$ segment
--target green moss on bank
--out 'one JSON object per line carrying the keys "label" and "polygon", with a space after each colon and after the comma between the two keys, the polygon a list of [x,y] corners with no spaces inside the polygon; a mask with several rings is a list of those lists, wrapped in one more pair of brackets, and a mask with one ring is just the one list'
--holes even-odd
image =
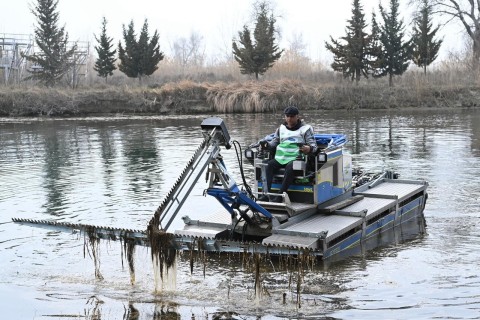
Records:
{"label": "green moss on bank", "polygon": [[473,107],[478,107],[480,103],[480,87],[433,87],[426,85],[414,87],[395,87],[391,88],[374,85],[324,85],[308,84],[296,81],[285,80],[283,81],[252,81],[240,83],[197,83],[186,81],[175,83],[168,83],[156,88],[124,87],[84,88],[74,90],[61,88],[23,87],[0,87],[0,116],[81,116],[115,114],[165,114],[228,113],[265,112],[276,112],[283,109],[286,105],[295,104],[303,110],[366,109]]}

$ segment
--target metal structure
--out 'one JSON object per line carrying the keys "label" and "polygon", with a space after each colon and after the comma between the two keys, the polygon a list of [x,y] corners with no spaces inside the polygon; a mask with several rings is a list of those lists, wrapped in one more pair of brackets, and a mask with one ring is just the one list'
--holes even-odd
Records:
{"label": "metal structure", "polygon": [[86,78],[88,73],[88,60],[90,48],[90,43],[82,41],[76,41],[77,47],[72,58],[71,65],[72,65],[71,72],[71,83],[72,87],[77,87],[78,84],[81,78]]}
{"label": "metal structure", "polygon": [[[269,158],[257,148],[259,143],[250,146],[245,153],[246,157],[255,166],[256,174],[254,189],[248,188],[242,171],[244,189],[240,188],[226,168],[220,153],[222,147],[228,149],[237,142],[231,140],[224,123],[221,118],[206,118],[201,125],[204,139],[154,214],[155,227],[163,234],[168,235],[168,247],[179,250],[201,250],[215,252],[260,252],[274,254],[298,254],[307,252],[313,256],[327,258],[337,255],[388,232],[393,232],[406,223],[422,218],[427,196],[428,182],[421,180],[402,180],[391,171],[370,175],[359,172],[352,173],[350,157],[342,152],[347,139],[342,135],[324,135],[316,137],[319,152],[304,159],[295,160],[294,168],[298,168],[296,181],[282,197],[282,203],[260,201],[256,198],[260,195],[280,195],[276,193],[267,193],[262,187],[265,180],[263,166]],[[96,238],[118,240],[157,247],[156,239],[149,237],[148,227],[143,231],[77,224],[23,219],[13,219],[18,223],[58,229],[77,230]],[[182,218],[185,224],[183,229],[171,232],[169,228],[200,176],[206,172],[209,185],[205,192],[220,202],[225,211],[205,216],[195,221],[186,216]],[[278,182],[282,177],[281,171],[272,185],[272,192],[279,187]]]}
{"label": "metal structure", "polygon": [[[35,50],[34,35],[18,34],[12,34],[0,33],[0,72],[4,84],[17,83],[23,79],[26,71],[33,73],[41,71],[41,66],[33,64],[28,64],[25,56],[33,55],[42,53]],[[90,46],[89,42],[81,41],[69,42],[69,48],[76,44],[77,47],[72,57],[68,62],[71,67],[67,75],[69,83],[72,87],[76,87],[82,77],[86,78],[88,71],[88,59],[90,52]]]}
{"label": "metal structure", "polygon": [[[78,41],[74,42],[68,42],[67,50],[70,50],[76,44],[76,49],[74,52],[73,56],[69,59],[68,64],[70,65],[70,69],[67,75],[69,84],[74,88],[77,86],[81,78],[86,78],[88,71],[88,60],[90,48],[90,43],[83,41]],[[28,66],[28,71],[31,73],[41,72],[42,67],[33,63],[32,65]],[[37,52],[33,53],[37,55],[41,55],[43,53]]]}
{"label": "metal structure", "polygon": [[4,34],[0,34],[0,70],[3,74],[3,80],[4,84],[19,82],[21,80],[26,69],[26,60],[24,56],[32,54],[34,46],[34,39],[32,35],[20,34]]}

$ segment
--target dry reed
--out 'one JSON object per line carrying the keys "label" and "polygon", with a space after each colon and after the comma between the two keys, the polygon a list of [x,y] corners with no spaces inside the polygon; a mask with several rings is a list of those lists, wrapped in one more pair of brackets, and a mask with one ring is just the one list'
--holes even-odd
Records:
{"label": "dry reed", "polygon": [[128,78],[117,71],[107,82],[89,73],[84,83],[75,90],[65,87],[51,88],[39,87],[31,82],[0,87],[0,116],[55,116],[129,113],[156,114],[223,113],[278,112],[288,105],[295,104],[303,110],[334,109],[379,109],[433,107],[478,107],[480,99],[480,74],[473,71],[467,57],[452,56],[449,60],[438,63],[425,76],[421,69],[412,66],[403,76],[394,78],[395,87],[389,88],[387,79],[362,79],[358,85],[329,70],[321,64],[294,57],[282,59],[258,81],[249,76],[241,75],[235,62],[229,61],[222,63],[213,64],[208,67],[194,66],[180,66],[171,61],[161,62],[158,71],[140,84],[137,79]]}

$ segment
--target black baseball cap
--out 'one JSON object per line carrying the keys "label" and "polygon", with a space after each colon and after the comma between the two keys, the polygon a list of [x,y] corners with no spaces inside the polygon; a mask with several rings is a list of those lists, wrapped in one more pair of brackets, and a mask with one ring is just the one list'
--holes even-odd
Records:
{"label": "black baseball cap", "polygon": [[284,114],[289,115],[298,115],[299,113],[299,111],[297,107],[293,106],[291,106],[287,107],[284,111]]}

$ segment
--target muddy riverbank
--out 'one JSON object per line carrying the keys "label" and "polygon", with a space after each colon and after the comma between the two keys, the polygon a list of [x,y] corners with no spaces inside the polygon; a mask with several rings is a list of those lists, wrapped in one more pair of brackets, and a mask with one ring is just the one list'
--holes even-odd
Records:
{"label": "muddy riverbank", "polygon": [[391,88],[376,84],[353,85],[311,84],[288,80],[283,81],[251,81],[239,83],[198,83],[186,81],[146,87],[110,86],[87,87],[75,89],[16,86],[0,88],[0,116],[78,116],[128,114],[163,115],[183,114],[275,112],[284,108],[287,104],[296,104],[303,110],[322,110],[343,109],[347,110],[364,109],[431,108],[474,108],[480,106],[480,88],[475,86],[430,86],[426,84],[411,86],[399,86]]}

